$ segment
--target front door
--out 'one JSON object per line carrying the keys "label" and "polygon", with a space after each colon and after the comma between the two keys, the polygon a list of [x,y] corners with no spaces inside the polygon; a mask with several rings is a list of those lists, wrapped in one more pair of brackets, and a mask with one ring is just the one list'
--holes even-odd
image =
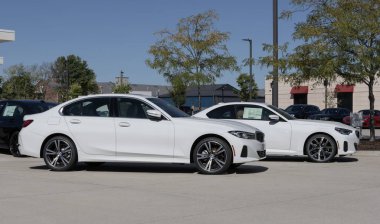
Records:
{"label": "front door", "polygon": [[174,148],[174,127],[172,122],[166,119],[158,120],[150,120],[147,115],[146,111],[153,108],[141,100],[134,99],[125,97],[117,98],[116,104],[118,113],[115,119],[116,139],[116,149],[118,157],[126,157],[130,160],[143,161],[147,159],[151,161],[164,162],[171,162],[173,158]]}
{"label": "front door", "polygon": [[282,120],[275,122],[269,120],[269,115],[278,115],[266,108],[258,105],[246,105],[242,104],[240,105],[236,105],[236,113],[238,121],[249,125],[255,127],[264,132],[265,136],[266,149],[269,154],[284,154],[290,152],[291,136],[291,125],[286,121]]}

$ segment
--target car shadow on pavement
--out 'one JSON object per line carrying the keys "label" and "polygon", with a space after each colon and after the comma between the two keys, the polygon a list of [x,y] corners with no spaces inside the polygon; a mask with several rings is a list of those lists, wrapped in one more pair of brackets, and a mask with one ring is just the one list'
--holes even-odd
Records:
{"label": "car shadow on pavement", "polygon": [[[73,172],[78,171],[101,172],[119,172],[142,173],[199,173],[193,165],[183,164],[157,164],[135,163],[114,163],[110,162],[97,166],[89,166],[83,163],[79,163],[74,170],[70,171]],[[264,172],[269,168],[261,166],[245,165],[241,165],[240,167],[234,169],[230,169],[224,174],[250,174]],[[30,169],[46,170],[50,169],[45,165],[30,167]]]}
{"label": "car shadow on pavement", "polygon": [[[310,160],[305,156],[269,156],[265,159],[261,161],[268,162],[310,162]],[[359,161],[358,158],[350,157],[337,157],[332,160],[332,163],[340,163],[353,162],[357,162]]]}

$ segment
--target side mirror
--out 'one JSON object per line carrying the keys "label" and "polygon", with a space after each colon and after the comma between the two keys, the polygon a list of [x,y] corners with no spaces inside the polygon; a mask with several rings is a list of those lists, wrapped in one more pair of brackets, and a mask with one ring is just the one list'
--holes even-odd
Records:
{"label": "side mirror", "polygon": [[150,119],[157,120],[161,120],[162,118],[162,113],[156,110],[147,110],[147,114]]}
{"label": "side mirror", "polygon": [[271,121],[275,121],[275,122],[279,121],[280,117],[277,115],[269,115],[269,120]]}

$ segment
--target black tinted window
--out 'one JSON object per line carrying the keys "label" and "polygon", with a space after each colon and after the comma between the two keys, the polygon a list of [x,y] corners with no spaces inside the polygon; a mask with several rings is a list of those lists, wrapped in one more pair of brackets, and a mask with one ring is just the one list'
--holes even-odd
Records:
{"label": "black tinted window", "polygon": [[235,113],[235,109],[233,105],[226,105],[228,106],[223,106],[215,109],[207,113],[207,115],[209,118],[220,119],[235,119],[236,117]]}
{"label": "black tinted window", "polygon": [[131,118],[148,118],[146,111],[152,109],[151,107],[144,103],[138,100],[126,98],[119,98],[117,99],[118,117]]}
{"label": "black tinted window", "polygon": [[63,114],[69,116],[92,116],[105,117],[109,117],[110,115],[111,102],[111,98],[91,98],[89,99],[81,100],[73,103],[67,106],[63,109]]}

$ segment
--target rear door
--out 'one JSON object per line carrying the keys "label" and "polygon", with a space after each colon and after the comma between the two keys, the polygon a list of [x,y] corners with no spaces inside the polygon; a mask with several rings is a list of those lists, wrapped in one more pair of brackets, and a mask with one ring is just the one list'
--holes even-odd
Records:
{"label": "rear door", "polygon": [[13,102],[11,101],[12,102],[7,102],[2,104],[2,107],[0,117],[0,143],[1,147],[5,148],[9,147],[8,146],[9,139],[13,133],[20,130],[23,122],[23,117],[25,114],[25,108],[21,103],[17,102]]}
{"label": "rear door", "polygon": [[115,131],[112,104],[112,97],[95,97],[93,98],[89,98],[75,102],[65,107],[63,111],[64,118],[69,129],[73,137],[75,142],[81,150],[87,154],[98,155],[106,155],[115,156]]}

